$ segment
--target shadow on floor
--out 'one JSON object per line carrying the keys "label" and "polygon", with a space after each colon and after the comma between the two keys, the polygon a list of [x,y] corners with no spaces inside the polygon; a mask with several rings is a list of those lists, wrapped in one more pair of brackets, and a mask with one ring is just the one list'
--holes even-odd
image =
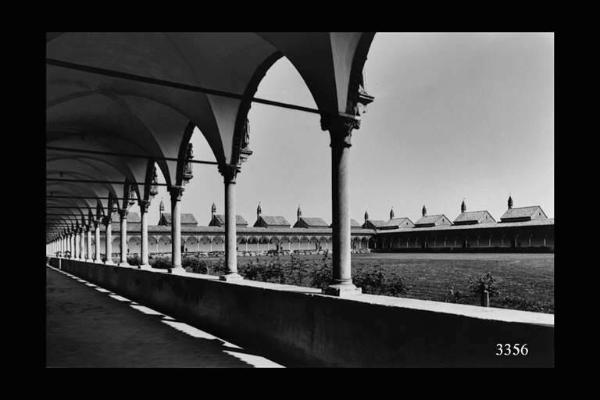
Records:
{"label": "shadow on floor", "polygon": [[260,367],[281,367],[281,365],[164,314],[118,295],[108,290],[63,271],[48,266],[46,275],[47,281],[46,307],[47,311],[46,361],[48,367],[230,367],[237,368]]}

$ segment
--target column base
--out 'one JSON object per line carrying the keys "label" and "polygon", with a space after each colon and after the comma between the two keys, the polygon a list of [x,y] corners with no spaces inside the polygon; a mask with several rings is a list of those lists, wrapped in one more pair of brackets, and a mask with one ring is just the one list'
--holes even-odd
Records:
{"label": "column base", "polygon": [[167,269],[167,273],[175,275],[184,275],[187,273],[185,269],[183,267],[179,266],[180,267],[174,267]]}
{"label": "column base", "polygon": [[131,265],[127,262],[120,262],[119,261],[118,266],[123,267],[132,267],[132,265]]}
{"label": "column base", "polygon": [[230,281],[228,282],[235,281],[240,281],[244,279],[239,273],[230,273],[228,274],[219,276],[219,280],[224,281]]}
{"label": "column base", "polygon": [[362,289],[357,287],[354,284],[350,283],[348,284],[336,284],[328,286],[327,288],[323,290],[323,294],[339,297],[350,297],[360,295],[362,294]]}
{"label": "column base", "polygon": [[146,269],[148,270],[152,268],[150,264],[140,264],[138,267],[138,269]]}

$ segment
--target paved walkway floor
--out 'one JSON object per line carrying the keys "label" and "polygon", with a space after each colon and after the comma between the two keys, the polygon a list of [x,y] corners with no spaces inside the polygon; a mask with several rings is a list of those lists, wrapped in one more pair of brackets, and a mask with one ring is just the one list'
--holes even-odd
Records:
{"label": "paved walkway floor", "polygon": [[239,347],[163,314],[117,295],[107,290],[58,269],[46,267],[46,367],[280,367],[282,366],[258,355],[250,353]]}

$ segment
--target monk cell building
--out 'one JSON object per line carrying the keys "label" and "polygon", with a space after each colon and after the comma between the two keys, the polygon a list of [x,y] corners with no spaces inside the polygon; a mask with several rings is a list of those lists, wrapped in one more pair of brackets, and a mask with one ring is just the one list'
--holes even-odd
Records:
{"label": "monk cell building", "polygon": [[[374,224],[367,220],[363,226],[375,225],[376,234],[369,240],[369,249],[376,251],[462,251],[485,252],[510,251],[554,252],[554,219],[548,218],[540,206],[513,207],[513,198],[509,197],[507,210],[497,222],[487,210],[475,211],[467,211],[465,201],[461,202],[461,213],[452,221],[445,215],[428,215],[426,207],[422,208],[422,216],[413,225],[409,220],[402,224],[391,224],[392,218],[384,224],[378,222]],[[394,225],[389,230],[389,224]]]}
{"label": "monk cell building", "polygon": [[[421,217],[414,222],[409,217],[396,217],[392,208],[388,220],[372,220],[366,211],[363,225],[351,218],[352,253],[381,252],[554,252],[554,219],[548,218],[540,206],[512,207],[512,198],[509,198],[509,207],[498,222],[487,210],[467,211],[465,201],[461,205],[460,213],[452,222],[445,214],[429,215],[424,205]],[[292,225],[282,216],[263,215],[259,203],[255,222],[250,226],[243,216],[235,215],[238,234],[236,250],[239,256],[251,256],[277,253],[282,254],[319,254],[332,251],[331,226],[321,217],[305,217],[298,205],[296,222]],[[211,206],[211,216],[207,225],[199,225],[192,213],[181,213],[182,253],[186,255],[205,256],[220,256],[224,254],[225,226],[224,215],[217,213],[216,204]],[[170,256],[172,248],[171,233],[172,214],[164,212],[164,204],[161,200],[157,225],[148,225],[148,250],[151,256]],[[141,251],[141,223],[139,214],[130,211],[127,220],[127,256],[139,255]],[[120,227],[113,223],[111,235],[112,260],[121,260],[120,248],[121,242]],[[100,253],[104,256],[106,230],[100,230]],[[95,249],[95,241],[92,236],[90,248]]]}

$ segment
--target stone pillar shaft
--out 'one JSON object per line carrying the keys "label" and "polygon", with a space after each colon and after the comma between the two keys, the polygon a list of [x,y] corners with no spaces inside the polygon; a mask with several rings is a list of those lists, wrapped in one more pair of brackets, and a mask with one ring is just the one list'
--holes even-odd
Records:
{"label": "stone pillar shaft", "polygon": [[242,279],[238,272],[237,263],[237,238],[236,215],[236,198],[235,194],[236,182],[236,178],[238,171],[238,166],[234,165],[221,165],[219,169],[224,178],[225,200],[225,255],[227,270],[225,275],[220,276],[220,279],[225,281]]}
{"label": "stone pillar shaft", "polygon": [[353,285],[351,274],[351,240],[350,207],[349,165],[351,130],[357,127],[357,121],[338,117],[331,121],[328,127],[331,139],[332,204],[332,252],[333,274],[333,284],[326,289],[327,294],[342,296],[346,294],[357,294],[361,291]]}
{"label": "stone pillar shaft", "polygon": [[225,183],[225,250],[226,264],[229,274],[237,274],[237,240],[236,236],[237,232],[236,227],[236,214],[235,189],[236,185],[235,180],[226,180]]}
{"label": "stone pillar shaft", "polygon": [[106,264],[112,264],[112,221],[109,219],[107,219],[106,224],[105,244],[106,260]]}
{"label": "stone pillar shaft", "polygon": [[83,226],[80,230],[79,237],[79,258],[80,260],[84,260],[85,258],[85,236],[84,229]]}
{"label": "stone pillar shaft", "polygon": [[173,268],[178,268],[182,267],[181,252],[181,226],[180,203],[184,187],[174,186],[170,188],[171,200],[171,214],[172,222],[171,220],[172,236],[172,262]]}
{"label": "stone pillar shaft", "polygon": [[127,210],[121,210],[120,215],[120,260],[119,264],[127,265],[127,214],[128,214]]}
{"label": "stone pillar shaft", "polygon": [[80,235],[78,229],[75,233],[74,238],[74,258],[79,259],[80,255]]}
{"label": "stone pillar shaft", "polygon": [[100,221],[95,222],[95,254],[94,261],[97,262],[101,262],[100,247]]}
{"label": "stone pillar shaft", "polygon": [[91,230],[91,226],[88,226],[87,233],[87,240],[86,259],[87,261],[91,261],[92,257],[91,243],[92,241]]}
{"label": "stone pillar shaft", "polygon": [[148,213],[149,201],[140,202],[141,226],[141,241],[140,245],[141,259],[141,267],[149,267],[148,242],[148,218],[147,220]]}

